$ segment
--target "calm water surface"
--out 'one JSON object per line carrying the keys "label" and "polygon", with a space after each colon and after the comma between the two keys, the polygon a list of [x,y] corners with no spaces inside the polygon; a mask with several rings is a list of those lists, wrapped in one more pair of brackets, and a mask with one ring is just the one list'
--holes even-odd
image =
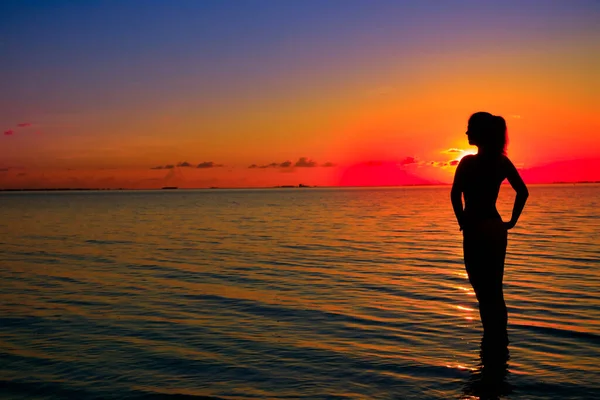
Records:
{"label": "calm water surface", "polygon": [[[555,185],[530,187],[531,196],[518,227],[510,232],[505,279],[505,295],[509,309],[510,359],[498,386],[487,390],[479,356],[481,333],[476,301],[463,269],[461,239],[450,205],[448,188],[299,189],[89,192],[0,193],[0,396],[4,398],[197,398],[213,396],[225,399],[473,399],[480,398],[537,399],[600,399],[600,185]],[[509,219],[513,192],[503,187],[499,203],[500,214]]]}

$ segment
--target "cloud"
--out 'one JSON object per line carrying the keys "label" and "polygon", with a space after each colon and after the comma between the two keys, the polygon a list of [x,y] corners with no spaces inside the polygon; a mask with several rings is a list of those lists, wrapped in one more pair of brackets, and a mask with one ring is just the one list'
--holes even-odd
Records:
{"label": "cloud", "polygon": [[[159,165],[160,166],[151,167],[150,169],[154,170],[171,169],[175,169],[176,167],[181,168],[193,168],[194,165],[186,161],[180,162],[175,165],[169,164],[163,166]],[[222,167],[225,165],[215,163],[211,161],[207,162],[203,162],[197,165],[196,168],[203,169]],[[256,166],[251,166],[248,168],[256,168]]]}
{"label": "cloud", "polygon": [[[307,157],[301,157],[294,163],[291,161],[287,160],[283,162],[274,162],[267,164],[252,164],[247,168],[252,169],[256,169],[279,168],[285,169],[302,168],[309,168],[318,167],[319,165],[317,162]],[[329,162],[322,165],[324,167],[332,167],[336,165],[336,164]]]}
{"label": "cloud", "polygon": [[432,161],[428,163],[430,166],[437,167],[444,167],[449,165],[449,163],[448,162],[440,161]]}
{"label": "cloud", "polygon": [[406,157],[402,160],[399,163],[399,164],[404,166],[405,165],[416,164],[417,162],[416,158],[414,157],[409,156],[407,157]]}
{"label": "cloud", "polygon": [[197,165],[197,168],[206,169],[210,168],[223,167],[223,165],[221,164],[215,164],[214,162],[210,161],[208,162],[203,162]]}
{"label": "cloud", "polygon": [[273,168],[278,167],[279,164],[274,162],[273,163],[262,165],[253,164],[248,167],[248,168],[253,169],[260,169]]}
{"label": "cloud", "polygon": [[281,163],[273,162],[269,164],[261,165],[257,168],[265,169],[268,168],[276,168],[280,167],[285,168],[291,166],[291,162],[290,161],[286,161]]}
{"label": "cloud", "polygon": [[9,130],[4,131],[4,135],[9,136],[14,134],[14,131],[9,129]]}
{"label": "cloud", "polygon": [[429,165],[435,167],[441,167],[456,166],[459,164],[460,160],[452,160],[450,161],[433,161],[426,163]]}
{"label": "cloud", "polygon": [[442,151],[442,153],[447,154],[458,153],[462,153],[464,150],[456,148],[449,148],[449,149]]}
{"label": "cloud", "polygon": [[169,169],[173,169],[175,165],[169,164],[164,166],[158,166],[152,167],[149,169],[156,170]]}
{"label": "cloud", "polygon": [[32,124],[28,122],[23,122],[25,123],[19,123],[18,122],[17,127],[23,128],[28,127],[30,127]]}
{"label": "cloud", "polygon": [[317,165],[318,164],[314,161],[310,160],[309,159],[305,157],[301,157],[295,164],[294,166],[297,167],[316,167]]}

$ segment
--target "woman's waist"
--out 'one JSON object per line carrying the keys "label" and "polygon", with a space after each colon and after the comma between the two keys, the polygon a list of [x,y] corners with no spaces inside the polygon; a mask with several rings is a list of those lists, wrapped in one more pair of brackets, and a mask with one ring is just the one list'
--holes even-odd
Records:
{"label": "woman's waist", "polygon": [[501,217],[495,206],[491,207],[482,208],[478,207],[470,207],[466,206],[464,210],[464,215],[466,219],[473,220],[501,219]]}
{"label": "woman's waist", "polygon": [[463,232],[466,234],[484,237],[495,236],[499,235],[506,236],[507,230],[506,226],[499,214],[495,215],[497,216],[472,218],[465,217],[463,224]]}

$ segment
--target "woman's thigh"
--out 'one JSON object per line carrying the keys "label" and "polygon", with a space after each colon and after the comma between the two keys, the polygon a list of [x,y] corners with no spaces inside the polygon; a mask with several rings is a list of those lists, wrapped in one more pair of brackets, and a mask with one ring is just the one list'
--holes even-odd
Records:
{"label": "woman's thigh", "polygon": [[501,290],[504,268],[504,264],[507,242],[507,232],[501,220],[493,221],[476,225],[465,231],[463,245],[465,265],[470,281],[477,293],[482,290],[491,291]]}

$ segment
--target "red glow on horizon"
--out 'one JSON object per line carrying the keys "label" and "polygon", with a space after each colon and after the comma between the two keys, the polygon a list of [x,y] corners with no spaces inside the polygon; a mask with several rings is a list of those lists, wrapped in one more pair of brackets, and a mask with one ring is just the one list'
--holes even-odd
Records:
{"label": "red glow on horizon", "polygon": [[595,182],[600,181],[600,158],[596,159],[590,159],[570,160],[560,161],[544,165],[528,168],[519,168],[521,175],[526,183],[545,183],[568,182]]}
{"label": "red glow on horizon", "polygon": [[430,181],[412,174],[406,170],[402,163],[390,161],[371,161],[354,164],[344,169],[341,173],[338,182],[338,186],[395,186],[410,185],[429,184]]}

